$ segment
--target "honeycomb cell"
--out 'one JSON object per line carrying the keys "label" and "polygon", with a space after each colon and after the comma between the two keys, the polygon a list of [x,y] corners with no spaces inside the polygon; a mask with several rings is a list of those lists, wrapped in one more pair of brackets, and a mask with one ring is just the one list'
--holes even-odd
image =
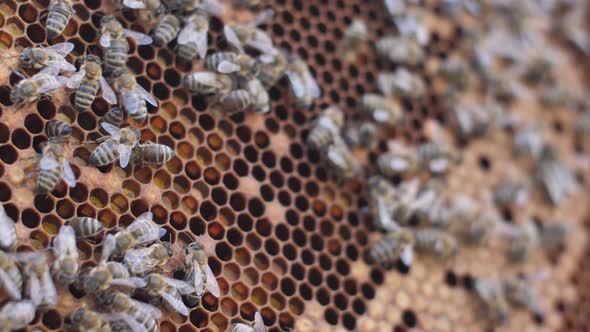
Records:
{"label": "honeycomb cell", "polygon": [[[36,210],[30,209],[26,209],[22,211],[22,214],[20,219],[25,226],[32,229],[36,228],[39,224],[40,220],[40,217]],[[50,232],[50,230],[54,230],[60,227],[58,222],[57,227],[53,228],[49,227],[50,228],[45,230],[51,234],[55,234],[55,232]]]}
{"label": "honeycomb cell", "polygon": [[69,200],[65,199],[66,200],[61,200],[57,202],[56,207],[56,211],[59,216],[64,219],[68,219],[72,217],[74,214],[75,210],[73,202]]}

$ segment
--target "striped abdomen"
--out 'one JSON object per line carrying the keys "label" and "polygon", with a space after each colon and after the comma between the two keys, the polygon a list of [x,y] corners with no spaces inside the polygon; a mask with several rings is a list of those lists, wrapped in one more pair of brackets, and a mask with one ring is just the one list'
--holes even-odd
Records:
{"label": "striped abdomen", "polygon": [[403,248],[401,246],[399,239],[394,238],[386,236],[373,247],[370,252],[369,255],[371,262],[377,264],[385,266],[390,266],[398,259]]}
{"label": "striped abdomen", "polygon": [[[195,306],[200,300],[202,296],[202,294],[197,294],[196,291],[193,292],[189,294],[183,295],[183,298],[184,302],[190,306]],[[191,268],[189,274],[188,272],[185,276],[184,281],[192,285],[193,285],[194,280],[194,276],[195,270]],[[204,286],[206,282],[206,278],[205,269],[202,269],[201,278],[201,282],[202,282]]]}
{"label": "striped abdomen", "polygon": [[72,15],[72,10],[67,3],[60,2],[51,6],[47,17],[46,26],[48,39],[53,39],[60,35],[64,30],[70,19]]}
{"label": "striped abdomen", "polygon": [[146,144],[138,147],[134,150],[134,154],[133,158],[137,163],[158,164],[162,164],[167,162],[174,157],[174,151],[169,147],[165,145],[159,144]]}
{"label": "striped abdomen", "polygon": [[322,126],[319,126],[312,129],[309,134],[306,141],[309,147],[315,150],[318,150],[322,148],[326,147],[334,142],[334,135],[332,131]]}
{"label": "striped abdomen", "polygon": [[124,97],[123,104],[128,114],[132,119],[138,123],[142,123],[146,120],[147,114],[147,108],[145,100],[137,93],[129,93]]}
{"label": "striped abdomen", "polygon": [[129,271],[127,269],[123,264],[119,262],[115,262],[111,261],[111,262],[106,263],[106,267],[109,271],[110,272],[113,279],[125,278],[125,279],[130,277]]}
{"label": "striped abdomen", "polygon": [[250,93],[245,90],[241,89],[239,90],[235,90],[227,94],[222,96],[219,101],[225,113],[231,113],[240,112],[245,110],[252,105],[252,97]]}
{"label": "striped abdomen", "polygon": [[161,19],[160,23],[154,31],[153,40],[154,45],[158,46],[162,46],[168,43],[174,39],[177,35],[180,29],[180,22],[178,18],[174,15],[168,14]]}
{"label": "striped abdomen", "polygon": [[192,43],[182,44],[178,44],[176,50],[179,57],[187,61],[191,61],[197,57],[197,49],[196,44]]}
{"label": "striped abdomen", "polygon": [[102,224],[99,220],[93,218],[85,217],[78,217],[73,219],[70,224],[73,228],[75,232],[77,237],[81,238],[85,238],[94,236],[101,232],[104,228]]}
{"label": "striped abdomen", "polygon": [[113,125],[120,128],[124,120],[124,115],[123,111],[119,108],[113,108],[108,112],[101,118],[101,122],[105,122]]}
{"label": "striped abdomen", "polygon": [[97,166],[103,166],[111,163],[118,159],[119,156],[117,148],[119,143],[112,139],[109,139],[99,145],[92,153],[89,160],[90,164]]}
{"label": "striped abdomen", "polygon": [[9,277],[13,282],[18,289],[21,290],[23,285],[23,281],[22,276],[19,269],[11,258],[7,254],[0,250],[0,267]]}
{"label": "striped abdomen", "polygon": [[159,330],[157,322],[153,315],[142,310],[138,310],[135,306],[131,308],[131,310],[127,313],[143,326],[145,327],[147,332],[155,332]]}
{"label": "striped abdomen", "polygon": [[97,94],[99,87],[99,82],[97,81],[86,80],[82,80],[76,92],[74,103],[77,110],[80,111],[84,111],[90,109],[91,105],[95,98]]}
{"label": "striped abdomen", "polygon": [[39,194],[47,194],[52,191],[57,184],[61,178],[61,170],[57,169],[49,169],[47,170],[41,169],[37,181],[37,189]]}
{"label": "striped abdomen", "polygon": [[111,73],[120,70],[126,69],[126,62],[128,58],[127,52],[129,46],[126,39],[122,38],[121,40],[112,40],[110,47],[106,48],[103,60],[104,67],[105,71]]}

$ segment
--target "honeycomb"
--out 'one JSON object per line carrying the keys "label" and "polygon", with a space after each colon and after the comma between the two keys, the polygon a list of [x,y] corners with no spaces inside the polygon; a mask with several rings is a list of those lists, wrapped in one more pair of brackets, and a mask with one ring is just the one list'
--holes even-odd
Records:
{"label": "honeycomb", "polygon": [[[401,265],[388,269],[367,264],[366,252],[380,237],[372,228],[363,196],[363,178],[341,185],[323,164],[319,153],[308,150],[304,143],[312,119],[327,105],[337,105],[345,110],[349,124],[359,119],[359,100],[363,93],[377,91],[376,74],[396,67],[376,57],[371,47],[364,47],[354,62],[345,61],[336,52],[339,39],[354,18],[366,21],[371,41],[394,31],[391,20],[380,1],[304,0],[263,1],[277,13],[271,22],[263,26],[277,46],[299,55],[309,64],[324,93],[311,110],[296,109],[285,79],[270,90],[271,110],[269,114],[239,114],[220,118],[211,113],[205,98],[190,95],[181,85],[183,75],[202,68],[202,61],[182,62],[169,47],[136,46],[131,40],[128,65],[140,84],[153,94],[161,107],[148,107],[148,119],[141,129],[142,141],[152,141],[172,147],[177,155],[162,167],[93,167],[87,164],[91,151],[82,144],[72,147],[72,164],[79,184],[69,189],[62,181],[49,196],[35,196],[22,161],[40,151],[40,145],[47,140],[43,128],[54,117],[72,124],[74,137],[81,142],[99,138],[98,121],[109,109],[108,103],[97,97],[90,112],[77,113],[66,95],[56,95],[22,110],[13,108],[8,96],[18,77],[8,73],[0,74],[0,201],[17,224],[20,251],[46,249],[62,223],[76,215],[100,219],[108,230],[124,227],[147,210],[154,213],[154,221],[169,230],[165,241],[187,243],[200,234],[208,244],[209,263],[223,291],[219,300],[207,293],[187,317],[171,313],[160,320],[160,329],[167,332],[226,331],[234,321],[251,322],[259,310],[269,331],[295,330],[300,331],[485,331],[472,290],[474,278],[509,273],[535,273],[540,265],[552,268],[549,279],[539,288],[545,315],[535,317],[523,311],[514,311],[510,324],[496,331],[587,331],[590,308],[590,257],[586,243],[586,230],[573,233],[565,252],[557,262],[551,262],[536,253],[525,266],[514,266],[503,262],[501,245],[464,250],[452,262],[442,263],[429,258],[419,260],[409,268]],[[425,99],[403,101],[407,123],[389,134],[415,143],[425,141],[424,121],[431,118],[446,126],[450,122],[434,74],[441,61],[460,48],[462,34],[478,22],[465,17],[454,21],[435,15],[440,9],[434,1],[419,1],[429,11],[430,41],[426,47],[427,61],[413,70],[423,76],[429,89]],[[589,171],[576,160],[573,136],[575,113],[540,111],[531,100],[518,100],[515,106],[528,119],[542,119],[546,123],[545,134],[577,168],[578,191],[557,208],[550,207],[538,191],[524,210],[504,211],[505,216],[529,214],[545,225],[563,218],[577,224],[579,231],[586,228]],[[504,175],[509,165],[514,164],[508,135],[501,131],[463,146],[464,162],[449,175],[450,189],[475,194],[481,186],[494,186]],[[17,1],[0,1],[0,50],[11,51],[45,42],[44,19],[49,0]],[[95,54],[102,53],[97,43],[100,14],[112,7],[106,0],[75,1],[76,14],[56,42],[67,41],[76,45],[69,61],[84,55],[87,46]],[[27,330],[61,331],[66,315],[80,304],[80,294],[71,289],[61,289],[58,306],[38,315]],[[583,71],[577,70],[585,60],[563,48],[560,70],[568,87],[584,89]],[[227,48],[221,19],[211,18],[209,53]],[[82,268],[96,265],[102,246],[78,240]],[[148,33],[134,12],[128,11],[119,15],[126,28]],[[372,151],[354,151],[369,167],[386,147],[384,142]],[[239,19],[240,13],[228,13],[228,19]]]}

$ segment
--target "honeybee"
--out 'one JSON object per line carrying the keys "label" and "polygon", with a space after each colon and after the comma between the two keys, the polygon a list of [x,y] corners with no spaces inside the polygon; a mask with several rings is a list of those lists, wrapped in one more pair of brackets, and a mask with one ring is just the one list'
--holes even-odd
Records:
{"label": "honeybee", "polygon": [[500,219],[495,209],[490,204],[478,207],[474,201],[469,196],[462,195],[453,197],[449,207],[445,212],[445,222],[449,231],[458,236],[466,243],[472,245],[478,245],[484,243],[491,235],[494,231],[496,226],[500,223]]}
{"label": "honeybee", "polygon": [[380,90],[386,97],[397,97],[420,98],[426,93],[426,88],[423,80],[417,75],[410,72],[404,68],[399,68],[393,73],[385,73],[379,74],[377,83]]}
{"label": "honeybee", "polygon": [[122,256],[129,250],[135,247],[156,241],[166,233],[165,229],[160,227],[152,221],[154,215],[150,212],[146,212],[141,215],[131,224],[128,227],[114,235],[108,235],[105,240],[102,260],[106,262],[111,255]]}
{"label": "honeybee", "polygon": [[4,292],[10,299],[18,301],[22,299],[21,288],[22,290],[23,281],[21,273],[15,262],[14,257],[0,250],[0,285],[4,291]]}
{"label": "honeybee", "polygon": [[252,327],[246,324],[240,323],[234,323],[232,326],[232,332],[265,332],[266,330],[263,319],[259,312],[256,312],[254,318],[254,322]]}
{"label": "honeybee", "polygon": [[171,0],[168,7],[174,12],[185,16],[192,13],[197,12],[201,12],[206,14],[212,16],[222,17],[225,13],[225,8],[223,4],[218,0]]}
{"label": "honeybee", "polygon": [[572,225],[568,223],[564,222],[563,222],[553,224],[549,225],[545,225],[541,230],[540,235],[540,242],[541,246],[545,252],[550,258],[555,259],[557,258],[559,254],[563,251],[566,245],[568,236],[572,229]]}
{"label": "honeybee", "polygon": [[536,314],[540,314],[544,311],[540,308],[540,303],[538,295],[532,286],[531,281],[526,278],[514,277],[502,280],[504,291],[507,301],[516,306],[524,308]]}
{"label": "honeybee", "polygon": [[[124,114],[123,112],[120,108],[116,107],[106,113],[100,120],[100,126],[101,130],[105,130],[101,128],[103,122],[108,123],[114,126],[119,128],[122,126],[124,119]],[[103,132],[108,133],[106,130]]]}
{"label": "honeybee", "polygon": [[28,297],[30,298],[37,307],[45,308],[53,306],[57,303],[57,292],[51,277],[50,270],[46,257],[42,253],[34,252],[24,252],[17,255],[17,260],[22,263],[23,269],[23,275],[27,277],[26,289]]}
{"label": "honeybee", "polygon": [[[23,50],[19,57],[20,64],[25,68],[41,69],[40,73],[50,75],[56,76],[63,71],[71,72],[76,71],[76,67],[68,62],[67,62],[65,58],[74,48],[74,44],[69,42],[61,43],[46,47],[28,47]],[[61,0],[52,0],[56,2]]]}
{"label": "honeybee", "polygon": [[75,14],[75,11],[69,1],[65,0],[52,0],[49,5],[49,9],[47,17],[46,25],[47,35],[48,39],[54,39],[62,33],[69,22],[73,14]]}
{"label": "honeybee", "polygon": [[45,131],[48,137],[58,139],[64,140],[70,137],[72,132],[72,128],[70,125],[58,120],[50,120],[46,125]]}
{"label": "honeybee", "polygon": [[286,68],[288,63],[286,54],[283,52],[279,52],[275,55],[262,54],[256,58],[256,64],[257,72],[255,76],[261,82],[265,89],[270,89],[285,73]]}
{"label": "honeybee", "polygon": [[186,76],[184,80],[184,84],[187,89],[196,94],[203,95],[209,95],[213,94],[217,95],[230,93],[230,92],[234,86],[234,81],[231,77],[227,75],[208,72],[195,72]]}
{"label": "honeybee", "polygon": [[100,45],[105,48],[104,58],[104,63],[103,63],[105,71],[110,74],[116,71],[126,69],[126,63],[128,56],[129,45],[125,37],[130,37],[134,39],[138,45],[146,45],[152,43],[152,38],[144,34],[130,30],[124,29],[120,22],[113,16],[106,16],[101,19],[100,38]]}
{"label": "honeybee", "polygon": [[246,79],[252,79],[256,73],[256,60],[246,54],[240,53],[241,54],[230,52],[218,52],[207,57],[204,65],[207,70],[212,72],[216,72],[220,74],[235,74]]}
{"label": "honeybee", "polygon": [[104,227],[101,221],[93,218],[87,217],[75,217],[69,221],[69,224],[73,229],[77,238],[90,238],[95,236],[104,231]]}
{"label": "honeybee", "polygon": [[165,8],[163,4],[160,0],[116,0],[120,3],[127,8],[136,9],[142,10],[142,12],[146,12],[150,14],[147,18],[154,19],[159,16],[163,12]]}
{"label": "honeybee", "polygon": [[113,286],[119,286],[132,289],[146,286],[146,282],[142,278],[129,276],[130,274],[126,266],[118,262],[105,262],[102,258],[107,257],[104,252],[104,246],[103,249],[103,255],[99,264],[99,265],[87,272],[81,280],[81,287],[86,293],[91,294],[108,289]]}
{"label": "honeybee", "polygon": [[[97,305],[101,308],[111,313],[123,314],[134,319],[130,321],[126,320],[123,323],[123,331],[130,328],[134,331],[138,331],[155,332],[159,330],[157,319],[161,318],[162,314],[160,310],[148,304],[134,300],[128,294],[113,290],[108,290],[99,293],[99,294],[96,298]],[[139,328],[134,326],[133,320],[140,324]]]}
{"label": "honeybee", "polygon": [[308,108],[312,105],[313,101],[321,96],[321,91],[307,64],[300,58],[294,55],[288,56],[288,64],[285,73],[289,81],[292,92],[295,97],[295,102],[297,107],[301,107]]}
{"label": "honeybee", "polygon": [[132,275],[143,275],[154,270],[153,269],[167,262],[171,255],[169,248],[164,244],[159,242],[145,248],[134,249],[127,251],[124,257],[123,263]]}
{"label": "honeybee", "polygon": [[510,239],[510,243],[507,255],[512,262],[519,263],[526,261],[534,249],[538,247],[539,243],[539,232],[535,224],[531,221],[527,221],[526,223],[510,227],[511,226],[504,226],[500,231],[506,234]]}
{"label": "honeybee", "polygon": [[187,282],[166,277],[156,273],[152,273],[145,277],[146,285],[145,289],[150,297],[155,298],[162,298],[168,310],[177,312],[188,317],[189,311],[185,304],[182,301],[181,294],[189,294],[194,292],[194,287]]}
{"label": "honeybee", "polygon": [[367,184],[369,199],[369,209],[373,218],[373,224],[376,228],[388,231],[394,231],[400,227],[393,221],[393,211],[394,207],[393,204],[396,195],[394,187],[384,178],[379,175],[374,175],[369,178]]}
{"label": "honeybee", "polygon": [[250,108],[253,112],[262,113],[268,113],[270,110],[270,98],[267,91],[259,80],[254,78],[250,80],[246,83],[246,89],[250,95],[252,99]]}
{"label": "honeybee", "polygon": [[535,165],[535,179],[542,185],[547,197],[552,204],[556,205],[567,195],[576,189],[576,181],[572,172],[564,162],[559,159],[558,152],[555,147],[546,145],[541,151],[539,159]]}
{"label": "honeybee", "polygon": [[63,143],[54,138],[50,138],[46,143],[42,151],[42,155],[39,164],[39,175],[37,179],[37,191],[41,194],[47,194],[52,191],[59,181],[62,179],[72,188],[76,186],[76,177],[66,157],[66,151]]}
{"label": "honeybee", "polygon": [[556,84],[551,84],[541,91],[539,102],[543,107],[548,108],[564,107],[569,105],[570,101],[574,98],[573,94],[569,91],[561,87]]}
{"label": "honeybee", "polygon": [[138,143],[140,136],[139,131],[133,126],[120,129],[108,123],[104,122],[100,124],[111,136],[104,139],[96,149],[92,152],[89,160],[90,164],[97,166],[103,166],[111,163],[119,159],[120,166],[124,168],[128,165],[132,155],[132,151]]}
{"label": "honeybee", "polygon": [[4,331],[16,331],[24,328],[35,319],[36,305],[30,299],[17,302],[8,302],[4,304],[0,310],[0,327],[1,325]]}
{"label": "honeybee", "polygon": [[462,157],[459,151],[457,151],[443,144],[432,142],[427,142],[418,146],[417,153],[418,161],[422,168],[423,168],[434,174],[441,174],[446,172],[450,166],[460,164],[462,161]]}
{"label": "honeybee", "polygon": [[544,145],[544,141],[541,130],[540,125],[527,125],[520,129],[516,132],[513,138],[513,149],[514,153],[518,156],[524,155],[528,155],[536,160],[540,155]]}
{"label": "honeybee", "polygon": [[76,243],[76,235],[74,229],[68,225],[63,225],[53,241],[53,247],[56,258],[51,268],[53,275],[58,282],[67,285],[73,283],[77,277],[79,272],[78,257],[78,253]]}
{"label": "honeybee", "polygon": [[405,1],[389,0],[384,0],[384,3],[388,12],[390,16],[395,17],[402,15],[406,12],[407,7]]}
{"label": "honeybee", "polygon": [[208,265],[208,257],[202,245],[197,242],[192,242],[185,247],[184,254],[184,269],[185,275],[184,280],[194,287],[194,293],[190,294],[187,294],[185,298],[190,305],[195,305],[207,289],[214,297],[219,298],[221,292],[217,281],[211,269]]}
{"label": "honeybee", "polygon": [[181,22],[179,18],[175,15],[171,14],[166,14],[159,22],[153,33],[153,41],[154,45],[160,47],[164,46],[170,42],[175,39],[179,32],[181,27]]}
{"label": "honeybee", "polygon": [[13,104],[20,105],[33,103],[43,97],[50,96],[51,93],[61,87],[66,83],[68,78],[64,76],[56,76],[43,73],[39,73],[30,78],[21,80],[13,89],[10,95],[10,100]]}
{"label": "honeybee", "polygon": [[421,46],[415,39],[398,36],[387,36],[379,39],[375,44],[376,51],[379,56],[395,63],[406,64],[412,66],[418,65],[424,62],[425,58],[425,53]]}
{"label": "honeybee", "polygon": [[266,113],[270,111],[269,98],[268,94],[258,79],[251,79],[245,83],[245,88],[234,90],[226,94],[221,95],[217,100],[217,102],[223,112],[229,114],[244,111],[249,111],[261,113]]}
{"label": "honeybee", "polygon": [[424,46],[429,42],[429,37],[430,33],[424,21],[425,17],[425,11],[417,9],[415,6],[405,11],[404,15],[398,16],[393,18],[396,26],[401,36],[406,38],[410,38],[416,40],[418,44]]}
{"label": "honeybee", "polygon": [[354,60],[355,55],[358,50],[368,39],[368,29],[364,21],[360,20],[355,20],[348,26],[346,30],[342,39],[339,44],[338,49],[339,54],[342,54],[344,58],[350,61]]}
{"label": "honeybee", "polygon": [[382,239],[372,247],[369,253],[369,258],[372,263],[383,266],[387,268],[392,266],[398,258],[407,266],[411,266],[413,259],[413,252],[414,238],[411,231],[404,228],[400,228],[397,230],[386,233]]}
{"label": "honeybee", "polygon": [[132,119],[141,124],[141,123],[145,122],[147,115],[147,110],[146,101],[154,106],[158,106],[157,102],[150,93],[146,91],[143,87],[136,82],[135,77],[126,70],[115,73],[115,85],[122,98],[123,107]]}
{"label": "honeybee", "polygon": [[341,109],[335,106],[331,106],[323,110],[319,117],[314,121],[313,126],[306,140],[308,146],[315,150],[323,149],[330,145],[335,143],[339,139],[341,127],[344,125],[344,114]]}
{"label": "honeybee", "polygon": [[329,167],[333,169],[340,181],[344,181],[352,179],[362,174],[362,166],[356,157],[352,153],[345,143],[340,141],[335,144],[332,144],[327,147],[326,153],[326,157]]}
{"label": "honeybee", "polygon": [[262,53],[267,54],[274,55],[278,53],[277,49],[275,48],[272,40],[266,32],[256,27],[268,21],[274,17],[274,11],[269,9],[261,12],[253,21],[246,24],[234,25],[224,25],[224,35],[229,44],[241,53],[245,53],[244,47],[250,47]]}
{"label": "honeybee", "polygon": [[391,177],[402,174],[417,171],[419,167],[418,161],[415,155],[405,149],[407,151],[401,150],[393,150],[397,152],[388,152],[383,154],[379,156],[376,163],[379,170],[384,176]]}
{"label": "honeybee", "polygon": [[131,159],[134,164],[153,164],[160,165],[165,163],[172,159],[175,155],[174,150],[167,146],[162,144],[158,144],[150,142],[145,143],[139,143],[133,150],[132,154]]}
{"label": "honeybee", "polygon": [[477,295],[483,303],[486,318],[494,325],[501,325],[506,323],[510,317],[510,309],[502,285],[497,280],[485,279],[478,279],[475,283],[475,290]]}
{"label": "honeybee", "polygon": [[198,56],[201,58],[205,58],[207,51],[208,39],[207,35],[209,28],[209,20],[208,16],[201,12],[196,12],[185,19],[185,25],[180,32],[178,36],[176,51],[179,57],[187,61],[190,61],[194,59]]}
{"label": "honeybee", "polygon": [[505,180],[500,183],[496,188],[494,195],[495,201],[499,206],[505,207],[513,205],[524,206],[528,202],[530,194],[530,189],[527,183],[517,181]]}
{"label": "honeybee", "polygon": [[363,94],[361,101],[362,109],[371,115],[372,119],[379,124],[392,128],[400,126],[404,123],[404,114],[399,104],[393,99],[383,97],[382,95],[376,94]]}
{"label": "honeybee", "polygon": [[80,69],[80,71],[70,77],[67,82],[68,89],[76,89],[74,103],[75,108],[79,111],[89,110],[100,88],[102,89],[102,98],[110,104],[115,104],[117,101],[115,94],[102,75],[101,61],[100,58],[94,55],[87,55],[85,64]]}
{"label": "honeybee", "polygon": [[471,137],[481,137],[485,135],[494,121],[498,116],[497,108],[492,107],[492,105],[486,106],[482,105],[460,103],[452,108],[453,115],[458,127],[458,133],[460,138],[467,139]]}
{"label": "honeybee", "polygon": [[447,258],[456,254],[458,250],[458,244],[456,239],[452,235],[440,230],[432,228],[425,228],[414,231],[415,248],[417,252],[434,255],[443,258]]}
{"label": "honeybee", "polygon": [[111,328],[107,319],[105,319],[105,314],[98,313],[94,311],[87,308],[80,308],[70,313],[69,318],[70,324],[67,324],[67,330],[80,332],[84,331],[95,332],[110,332]]}
{"label": "honeybee", "polygon": [[9,216],[7,214],[3,206],[4,205],[0,205],[0,234],[3,234],[0,238],[0,246],[3,250],[7,251],[11,250],[15,248],[17,239],[16,228],[14,220]]}
{"label": "honeybee", "polygon": [[442,63],[439,69],[439,75],[459,91],[464,91],[468,88],[469,84],[470,74],[470,69],[467,63],[462,59],[454,58],[450,58]]}
{"label": "honeybee", "polygon": [[352,147],[373,148],[379,142],[380,134],[380,130],[374,123],[370,122],[363,122],[359,125],[351,126],[346,129],[345,136],[345,140],[348,145]]}

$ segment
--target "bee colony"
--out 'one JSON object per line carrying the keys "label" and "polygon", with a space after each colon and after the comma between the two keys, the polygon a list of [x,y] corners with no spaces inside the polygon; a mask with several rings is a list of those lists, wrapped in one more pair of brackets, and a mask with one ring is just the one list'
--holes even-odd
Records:
{"label": "bee colony", "polygon": [[590,39],[586,31],[586,4],[580,0],[516,1],[488,0],[276,1],[171,0],[0,0],[0,330],[145,331],[583,331],[589,326],[587,239],[590,109],[584,83]]}

